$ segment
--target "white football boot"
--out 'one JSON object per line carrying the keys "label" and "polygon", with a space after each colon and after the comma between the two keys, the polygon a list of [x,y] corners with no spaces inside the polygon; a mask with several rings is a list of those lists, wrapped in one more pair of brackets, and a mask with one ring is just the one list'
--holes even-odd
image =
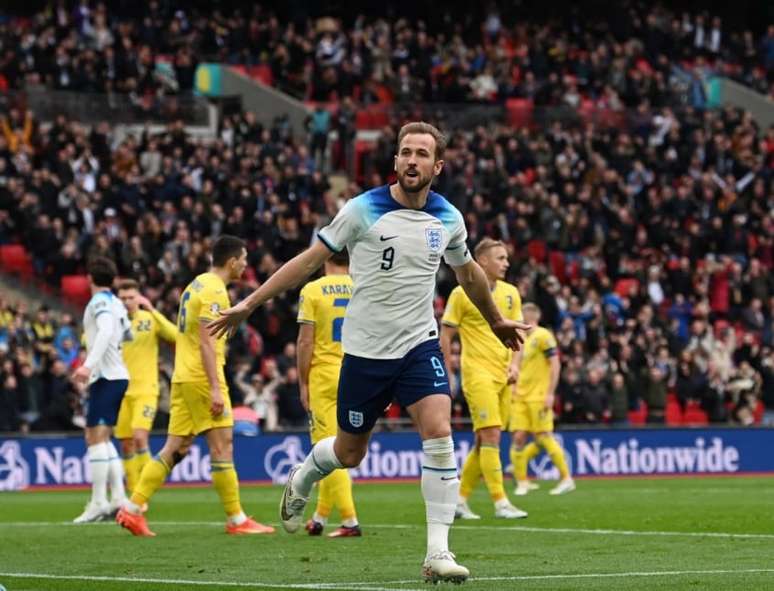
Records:
{"label": "white football boot", "polygon": [[557,486],[550,490],[549,493],[551,495],[560,495],[569,493],[576,490],[576,486],[572,478],[565,478],[560,481]]}
{"label": "white football boot", "polygon": [[520,519],[528,517],[528,513],[513,506],[507,499],[503,499],[495,504],[495,517],[502,519]]}
{"label": "white football boot", "polygon": [[457,504],[455,510],[455,519],[470,520],[477,520],[482,519],[480,515],[474,513],[470,508],[466,500]]}
{"label": "white football boot", "polygon": [[306,505],[309,501],[309,497],[305,497],[295,494],[292,487],[292,481],[295,474],[301,466],[301,463],[291,469],[280,502],[280,517],[284,530],[289,533],[295,533],[301,526]]}
{"label": "white football boot", "polygon": [[72,521],[76,524],[92,523],[101,521],[110,515],[110,508],[109,504],[103,504],[101,505],[90,501],[85,507],[84,511]]}
{"label": "white football boot", "polygon": [[538,484],[531,481],[518,481],[514,493],[517,496],[523,496],[527,495],[530,491],[537,490],[540,488]]}
{"label": "white football boot", "polygon": [[441,582],[450,582],[458,584],[463,583],[469,576],[469,570],[465,567],[456,563],[454,554],[449,551],[440,551],[426,558],[422,566],[422,577],[425,582],[431,582],[434,584]]}

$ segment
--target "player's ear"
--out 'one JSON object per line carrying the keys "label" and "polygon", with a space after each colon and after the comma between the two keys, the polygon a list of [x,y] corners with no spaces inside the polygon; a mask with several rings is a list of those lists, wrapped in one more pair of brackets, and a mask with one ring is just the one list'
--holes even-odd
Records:
{"label": "player's ear", "polygon": [[436,176],[440,175],[441,172],[445,163],[444,160],[436,160],[434,164],[434,175]]}

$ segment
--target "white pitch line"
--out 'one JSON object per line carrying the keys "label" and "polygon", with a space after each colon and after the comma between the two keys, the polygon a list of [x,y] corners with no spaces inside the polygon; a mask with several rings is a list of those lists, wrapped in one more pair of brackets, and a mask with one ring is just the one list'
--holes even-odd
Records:
{"label": "white pitch line", "polygon": [[[682,570],[678,571],[640,571],[613,573],[583,573],[511,576],[469,577],[468,582],[517,581],[550,580],[636,577],[682,576],[697,575],[755,574],[763,574],[774,573],[774,569],[755,568],[743,569]],[[416,580],[398,580],[382,581],[378,584],[387,585],[394,585],[415,584]],[[401,588],[402,591],[408,590]]]}
{"label": "white pitch line", "polygon": [[[608,535],[655,537],[688,537],[734,539],[760,539],[765,540],[774,539],[774,534],[756,533],[710,532],[690,532],[668,531],[603,529],[571,528],[532,527],[528,526],[463,525],[454,525],[452,529],[473,531],[477,530],[486,531],[562,534]],[[101,522],[89,524],[74,524],[70,522],[0,522],[0,530],[4,527],[31,527],[74,526],[79,527],[99,525],[103,526],[115,525],[111,522]],[[223,523],[219,521],[151,521],[151,526],[199,527],[203,526],[212,527],[222,527]],[[424,525],[408,524],[364,524],[364,528],[381,529],[415,529],[424,528]]]}
{"label": "white pitch line", "polygon": [[[369,583],[315,583],[307,584],[243,582],[231,581],[212,581],[177,579],[169,579],[138,577],[67,575],[62,575],[35,573],[0,572],[0,576],[14,578],[54,580],[71,580],[95,582],[112,582],[145,583],[168,585],[184,585],[210,587],[210,586],[267,589],[289,589],[330,591],[423,591],[416,589],[407,589],[402,587],[398,590],[390,587],[374,586],[383,584],[379,582]],[[416,579],[401,584],[417,583]]]}

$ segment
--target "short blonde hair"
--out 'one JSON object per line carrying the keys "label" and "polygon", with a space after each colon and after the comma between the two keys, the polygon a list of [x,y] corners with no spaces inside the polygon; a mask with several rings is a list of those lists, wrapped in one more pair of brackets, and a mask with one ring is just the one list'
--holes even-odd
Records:
{"label": "short blonde hair", "polygon": [[398,135],[398,150],[402,142],[405,137],[410,134],[429,134],[435,139],[435,161],[442,160],[447,143],[447,138],[437,127],[425,122],[411,122],[402,126]]}
{"label": "short blonde hair", "polygon": [[505,243],[500,240],[496,240],[489,237],[485,237],[480,240],[474,249],[474,256],[477,260],[484,254],[491,249],[497,247],[505,247]]}
{"label": "short blonde hair", "polygon": [[531,302],[527,302],[522,305],[522,312],[528,312],[535,313],[539,318],[541,315],[541,310],[537,304]]}

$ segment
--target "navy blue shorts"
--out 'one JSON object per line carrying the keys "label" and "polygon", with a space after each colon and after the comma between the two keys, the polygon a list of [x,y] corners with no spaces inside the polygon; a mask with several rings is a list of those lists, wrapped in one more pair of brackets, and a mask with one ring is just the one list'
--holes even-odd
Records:
{"label": "navy blue shorts", "polygon": [[387,407],[394,400],[406,407],[429,395],[444,394],[451,396],[449,382],[439,341],[435,339],[419,344],[401,359],[371,359],[345,354],[340,373],[338,391],[337,420],[340,428],[347,433],[360,433],[369,432]]}
{"label": "navy blue shorts", "polygon": [[128,380],[109,380],[102,378],[89,385],[89,395],[86,406],[86,426],[91,427],[102,425],[112,426],[116,424],[121,403],[128,386]]}

